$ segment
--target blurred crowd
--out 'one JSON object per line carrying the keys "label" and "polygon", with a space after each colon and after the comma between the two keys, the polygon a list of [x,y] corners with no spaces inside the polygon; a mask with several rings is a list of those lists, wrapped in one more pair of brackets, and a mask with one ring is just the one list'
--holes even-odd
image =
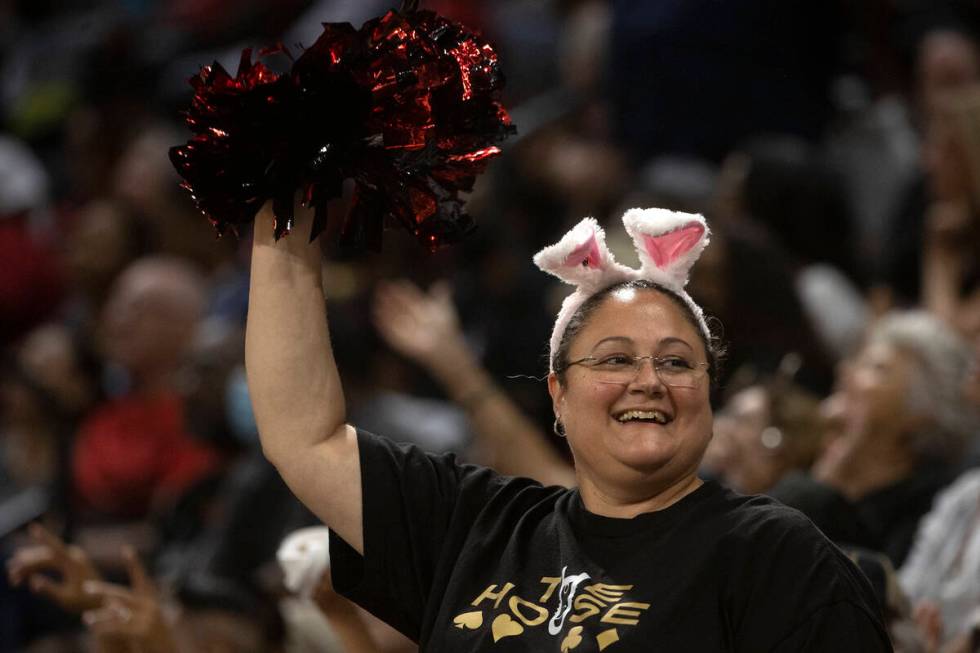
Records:
{"label": "blurred crowd", "polygon": [[[965,0],[767,1],[643,0],[435,0],[421,4],[482,31],[496,45],[508,82],[504,98],[518,130],[467,200],[479,229],[462,244],[428,254],[397,229],[386,232],[383,251],[352,255],[325,241],[324,276],[334,349],[346,389],[350,421],[361,428],[549,483],[573,484],[567,453],[555,435],[545,382],[547,342],[559,303],[568,290],[533,267],[531,255],[587,214],[607,225],[609,245],[620,261],[636,265],[618,218],[626,208],[655,206],[704,213],[714,233],[688,290],[721,326],[728,352],[713,398],[718,421],[703,473],[742,493],[768,493],[805,513],[869,574],[900,652],[980,651],[980,9]],[[0,651],[277,651],[366,653],[416,650],[410,642],[332,592],[322,532],[261,455],[242,364],[250,237],[217,237],[180,185],[166,153],[189,137],[180,116],[191,96],[187,79],[213,60],[233,71],[243,46],[311,44],[324,21],[364,22],[393,6],[379,0],[194,1],[0,0],[0,561]],[[460,375],[480,375],[490,396],[458,396]]]}

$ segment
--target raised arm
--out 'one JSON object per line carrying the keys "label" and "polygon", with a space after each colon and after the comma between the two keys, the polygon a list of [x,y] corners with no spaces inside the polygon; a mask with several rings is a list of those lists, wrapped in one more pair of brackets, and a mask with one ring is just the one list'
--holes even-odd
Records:
{"label": "raised arm", "polygon": [[970,244],[970,209],[965,203],[951,202],[936,202],[929,208],[926,218],[925,238],[923,244],[923,260],[921,273],[922,301],[925,307],[939,317],[951,324],[955,323],[959,307],[959,290],[968,248],[963,246]]}
{"label": "raised arm", "polygon": [[501,473],[532,478],[546,485],[572,486],[576,484],[573,467],[563,460],[549,443],[547,437],[495,383],[465,342],[447,286],[438,284],[428,295],[406,280],[380,286],[375,301],[375,325],[388,344],[426,369],[443,387],[448,396],[466,410],[478,439],[480,448],[488,455],[487,463]]}
{"label": "raised arm", "polygon": [[273,237],[271,204],[267,203],[256,217],[246,338],[246,367],[250,395],[264,453],[299,499],[357,551],[363,553],[361,484],[357,442],[354,429],[346,424],[345,400],[330,344],[321,274],[321,253],[317,242],[307,242],[313,213],[297,206],[294,232],[276,242]]}

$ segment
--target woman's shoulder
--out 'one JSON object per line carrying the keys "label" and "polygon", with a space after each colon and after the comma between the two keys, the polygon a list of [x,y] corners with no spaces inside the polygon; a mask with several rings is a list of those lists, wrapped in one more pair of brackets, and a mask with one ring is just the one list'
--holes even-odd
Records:
{"label": "woman's shoulder", "polygon": [[399,485],[416,490],[427,487],[436,495],[447,498],[453,497],[465,504],[479,503],[510,504],[510,508],[533,505],[541,501],[553,501],[571,490],[557,486],[545,486],[531,478],[504,475],[488,467],[459,460],[455,452],[430,453],[415,444],[397,442],[358,428],[358,437],[362,470],[368,482],[365,487],[382,484],[383,478],[394,477]]}
{"label": "woman's shoulder", "polygon": [[741,494],[712,481],[706,481],[706,485],[710,485],[713,504],[721,517],[734,534],[749,538],[766,535],[781,531],[807,533],[820,535],[820,532],[803,513],[771,497],[764,495],[747,495]]}
{"label": "woman's shoulder", "polygon": [[719,539],[723,546],[756,558],[768,558],[775,561],[789,558],[817,560],[836,565],[846,560],[846,556],[801,512],[765,495],[743,495],[716,484],[714,496],[719,523]]}
{"label": "woman's shoulder", "polygon": [[802,632],[827,615],[848,614],[862,623],[874,623],[878,631],[880,609],[870,584],[850,558],[834,544],[801,512],[764,495],[744,495],[719,487],[716,499],[722,507],[724,528],[717,550],[727,564],[727,593],[744,623],[747,629],[759,627],[765,630],[765,624],[755,623],[748,613],[785,615],[782,622],[800,627]]}

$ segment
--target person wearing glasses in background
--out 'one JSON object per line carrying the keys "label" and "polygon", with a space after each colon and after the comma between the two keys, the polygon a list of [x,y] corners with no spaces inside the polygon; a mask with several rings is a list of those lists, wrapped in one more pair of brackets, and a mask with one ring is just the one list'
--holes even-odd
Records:
{"label": "person wearing glasses in background", "polygon": [[[534,259],[539,267],[576,286],[559,313],[552,336],[548,388],[554,404],[556,432],[567,438],[575,463],[576,488],[549,486],[396,444],[346,424],[342,386],[331,353],[323,301],[319,247],[300,238],[272,239],[271,209],[264,208],[256,224],[246,352],[250,390],[264,450],[291,488],[331,528],[331,565],[334,587],[432,652],[485,651],[891,651],[871,588],[855,567],[805,517],[766,498],[737,495],[696,475],[713,429],[709,393],[718,351],[701,311],[684,290],[689,269],[707,243],[708,228],[700,216],[657,210],[632,210],[623,217],[643,264],[638,271],[615,263],[596,221],[587,219]],[[300,210],[295,228],[300,235],[311,217]]]}

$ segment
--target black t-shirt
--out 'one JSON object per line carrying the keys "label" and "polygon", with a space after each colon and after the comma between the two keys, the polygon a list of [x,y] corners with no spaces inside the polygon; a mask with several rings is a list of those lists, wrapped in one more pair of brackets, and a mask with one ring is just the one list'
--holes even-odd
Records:
{"label": "black t-shirt", "polygon": [[417,642],[425,652],[455,653],[475,651],[580,653],[630,651],[826,651],[866,653],[891,650],[871,589],[858,570],[804,516],[767,498],[739,496],[709,481],[669,508],[630,519],[605,518],[586,511],[576,490],[542,486],[531,480],[501,476],[488,469],[456,463],[452,455],[436,456],[359,432],[362,479],[364,556],[360,556],[337,536],[331,536],[332,574],[335,588]]}

